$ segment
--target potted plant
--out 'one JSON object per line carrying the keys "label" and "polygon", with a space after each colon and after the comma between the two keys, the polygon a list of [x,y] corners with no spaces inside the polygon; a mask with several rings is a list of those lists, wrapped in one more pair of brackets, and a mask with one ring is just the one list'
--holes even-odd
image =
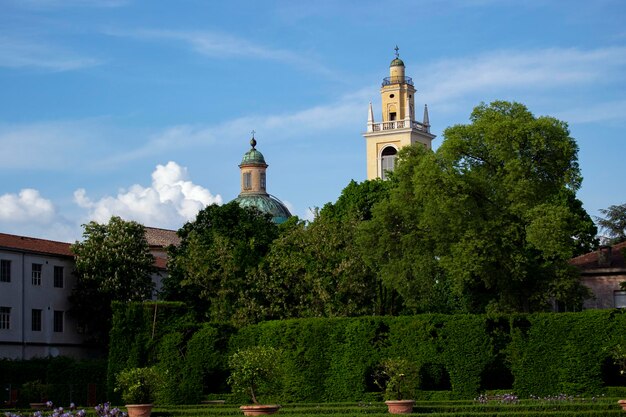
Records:
{"label": "potted plant", "polygon": [[281,406],[276,404],[268,405],[263,405],[258,402],[258,394],[265,394],[277,389],[281,378],[281,352],[271,347],[261,346],[255,346],[248,348],[239,350],[229,358],[229,365],[231,373],[227,381],[234,391],[247,395],[253,404],[251,405],[244,405],[240,407],[245,416],[252,416],[272,414],[277,412]]}
{"label": "potted plant", "polygon": [[117,386],[115,391],[121,392],[123,400],[127,409],[129,417],[149,417],[152,409],[156,391],[159,385],[160,377],[157,371],[152,367],[144,368],[133,368],[122,371],[117,376]]}
{"label": "potted plant", "polygon": [[34,381],[29,381],[23,384],[21,388],[21,394],[26,400],[29,404],[32,409],[44,409],[48,406],[46,404],[48,392],[48,386],[44,384],[39,380],[32,380]]}
{"label": "potted plant", "polygon": [[416,366],[407,359],[399,358],[389,358],[381,361],[374,374],[374,383],[382,390],[385,403],[387,404],[389,413],[394,414],[404,414],[412,412],[415,401],[411,399],[406,399],[411,397],[418,380],[418,374]]}
{"label": "potted plant", "polygon": [[[612,357],[615,364],[619,367],[621,375],[626,375],[626,343],[620,343],[615,346],[612,351]],[[626,400],[619,400],[618,403],[625,412],[626,410]]]}

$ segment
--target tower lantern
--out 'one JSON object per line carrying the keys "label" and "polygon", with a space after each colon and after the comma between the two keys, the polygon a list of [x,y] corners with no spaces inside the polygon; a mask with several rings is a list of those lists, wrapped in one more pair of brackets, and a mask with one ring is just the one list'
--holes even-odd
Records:
{"label": "tower lantern", "polygon": [[431,141],[436,137],[431,134],[427,106],[424,110],[424,122],[416,122],[414,100],[416,91],[414,87],[413,80],[405,75],[405,66],[399,55],[399,49],[396,45],[395,52],[395,58],[391,61],[389,69],[389,76],[383,79],[381,88],[382,122],[374,122],[373,110],[370,102],[368,116],[367,131],[363,134],[366,139],[367,171],[367,179],[386,178],[387,172],[393,171],[398,152],[402,147],[419,143],[431,149]]}
{"label": "tower lantern", "polygon": [[252,131],[252,137],[250,141],[251,149],[245,153],[239,166],[240,170],[241,186],[240,193],[235,200],[241,207],[252,207],[271,216],[273,222],[279,224],[285,222],[291,215],[287,207],[277,198],[267,192],[267,182],[266,171],[268,166],[262,153],[256,149],[257,142]]}

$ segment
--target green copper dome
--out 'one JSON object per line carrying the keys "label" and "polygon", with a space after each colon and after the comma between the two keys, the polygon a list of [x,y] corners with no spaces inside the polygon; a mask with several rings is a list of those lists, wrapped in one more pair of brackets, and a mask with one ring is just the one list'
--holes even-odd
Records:
{"label": "green copper dome", "polygon": [[255,149],[256,143],[257,143],[254,137],[249,141],[252,147],[248,152],[247,151],[244,155],[241,162],[241,165],[252,164],[258,164],[267,165],[263,156],[262,153]]}
{"label": "green copper dome", "polygon": [[399,58],[396,58],[392,60],[390,64],[390,67],[397,66],[405,66],[403,61]]}
{"label": "green copper dome", "polygon": [[272,221],[276,224],[280,224],[286,221],[291,215],[291,214],[284,204],[276,198],[268,194],[248,194],[246,195],[241,195],[234,200],[242,207],[253,207],[264,213],[269,213],[272,217]]}

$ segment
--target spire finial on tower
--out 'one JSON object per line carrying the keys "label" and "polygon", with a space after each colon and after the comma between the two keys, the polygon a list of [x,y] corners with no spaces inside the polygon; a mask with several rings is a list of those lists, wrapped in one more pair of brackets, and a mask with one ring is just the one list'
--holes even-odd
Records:
{"label": "spire finial on tower", "polygon": [[395,51],[395,57],[398,58],[399,58],[399,47],[396,45],[394,49]]}
{"label": "spire finial on tower", "polygon": [[430,127],[428,109],[427,104],[425,104],[424,109],[424,113],[423,120],[422,124],[426,127],[426,131],[429,132],[430,132]]}
{"label": "spire finial on tower", "polygon": [[250,145],[254,150],[257,143],[254,136],[256,132],[254,130],[251,131],[252,137],[250,141]]}

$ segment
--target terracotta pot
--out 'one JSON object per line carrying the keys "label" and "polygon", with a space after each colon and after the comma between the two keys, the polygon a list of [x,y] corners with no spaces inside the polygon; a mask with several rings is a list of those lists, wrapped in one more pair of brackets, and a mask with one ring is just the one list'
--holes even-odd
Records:
{"label": "terracotta pot", "polygon": [[251,416],[268,415],[276,413],[279,409],[281,405],[245,405],[240,407],[244,414],[244,416]]}
{"label": "terracotta pot", "polygon": [[618,400],[618,404],[622,407],[622,410],[626,411],[626,400]]}
{"label": "terracotta pot", "polygon": [[412,413],[415,402],[414,400],[390,400],[384,402],[387,404],[389,413],[394,414],[407,414]]}
{"label": "terracotta pot", "polygon": [[127,409],[128,413],[128,417],[150,417],[152,408],[153,408],[153,404],[131,404],[129,405],[124,405]]}

